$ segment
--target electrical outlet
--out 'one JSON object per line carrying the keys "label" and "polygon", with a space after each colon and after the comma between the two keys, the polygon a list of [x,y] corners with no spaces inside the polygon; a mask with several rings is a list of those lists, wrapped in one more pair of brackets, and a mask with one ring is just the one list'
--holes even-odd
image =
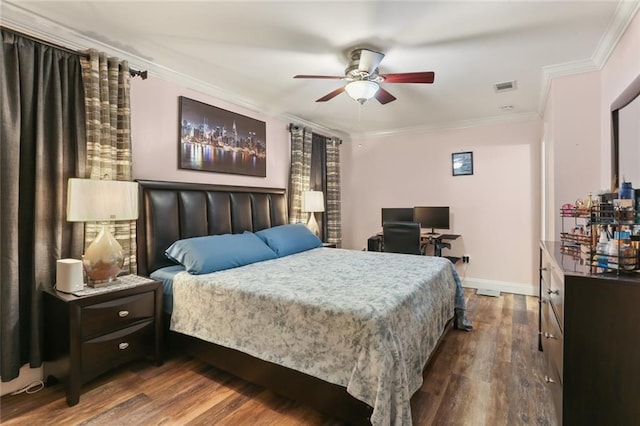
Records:
{"label": "electrical outlet", "polygon": [[466,254],[462,256],[463,263],[469,263],[470,261],[470,256],[467,254]]}

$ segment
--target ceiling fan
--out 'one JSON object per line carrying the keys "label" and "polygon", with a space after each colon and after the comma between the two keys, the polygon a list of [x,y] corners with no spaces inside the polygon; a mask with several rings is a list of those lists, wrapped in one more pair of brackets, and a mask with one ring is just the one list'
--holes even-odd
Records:
{"label": "ceiling fan", "polygon": [[325,102],[346,91],[349,96],[361,104],[374,97],[382,104],[386,104],[397,99],[392,94],[380,86],[380,83],[418,83],[431,84],[434,80],[435,72],[420,72],[385,74],[379,74],[378,67],[385,54],[362,48],[351,51],[351,60],[345,71],[345,76],[301,75],[297,75],[293,78],[310,79],[339,79],[349,81],[346,85],[335,90],[320,98],[315,102]]}

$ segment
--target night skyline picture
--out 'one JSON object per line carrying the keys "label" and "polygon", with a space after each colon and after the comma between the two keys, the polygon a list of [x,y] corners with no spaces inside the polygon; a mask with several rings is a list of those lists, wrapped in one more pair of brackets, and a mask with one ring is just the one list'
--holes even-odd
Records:
{"label": "night skyline picture", "polygon": [[179,168],[186,169],[266,177],[266,126],[265,122],[248,117],[181,96],[179,100],[180,107],[179,118],[180,122],[179,149]]}

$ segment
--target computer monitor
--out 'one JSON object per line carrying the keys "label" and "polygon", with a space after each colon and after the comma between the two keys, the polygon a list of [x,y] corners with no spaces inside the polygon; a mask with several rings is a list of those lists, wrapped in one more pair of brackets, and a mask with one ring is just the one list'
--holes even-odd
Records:
{"label": "computer monitor", "polygon": [[449,219],[449,207],[414,207],[413,212],[413,221],[420,223],[421,228],[427,229],[431,228],[431,233],[435,235],[435,229],[448,230],[450,226]]}
{"label": "computer monitor", "polygon": [[383,227],[385,222],[413,222],[414,217],[414,213],[413,208],[381,208],[381,215],[382,218],[381,223]]}

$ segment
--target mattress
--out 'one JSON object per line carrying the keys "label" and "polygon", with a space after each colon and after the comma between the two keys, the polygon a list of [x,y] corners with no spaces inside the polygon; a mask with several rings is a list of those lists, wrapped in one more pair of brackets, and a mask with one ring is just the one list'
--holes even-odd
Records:
{"label": "mattress", "polygon": [[151,273],[150,277],[157,281],[161,281],[163,286],[163,313],[171,314],[173,310],[173,278],[177,273],[185,271],[185,268],[181,265],[174,265],[158,269]]}
{"label": "mattress", "polygon": [[191,275],[185,271],[173,274],[173,313],[170,327],[174,331],[244,352],[261,359],[291,368],[346,388],[350,394],[373,407],[371,420],[374,425],[391,424],[411,424],[410,397],[422,385],[422,371],[446,325],[456,310],[464,310],[464,297],[460,281],[453,265],[446,258],[323,248],[319,248],[288,256],[204,275]]}

